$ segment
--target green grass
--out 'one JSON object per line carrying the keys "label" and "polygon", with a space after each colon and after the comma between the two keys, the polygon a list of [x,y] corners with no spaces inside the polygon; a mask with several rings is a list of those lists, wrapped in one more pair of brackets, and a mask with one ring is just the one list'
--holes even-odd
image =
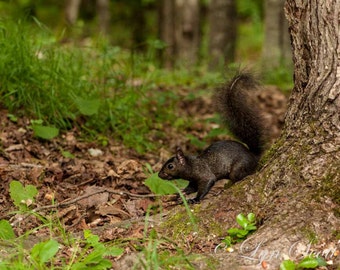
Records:
{"label": "green grass", "polygon": [[[84,230],[82,237],[76,236],[67,231],[62,221],[57,218],[58,212],[53,210],[47,215],[43,215],[34,210],[32,202],[34,202],[37,195],[38,191],[34,186],[30,185],[23,186],[19,181],[12,181],[10,184],[10,196],[17,210],[16,213],[23,217],[34,217],[40,223],[34,229],[26,229],[21,226],[22,235],[16,236],[15,229],[18,224],[12,225],[8,220],[0,220],[0,270],[15,269],[36,269],[40,270],[51,269],[67,269],[72,270],[85,269],[94,269],[103,270],[112,268],[112,259],[116,257],[124,254],[125,248],[130,251],[133,246],[140,259],[135,262],[135,268],[141,266],[145,269],[168,269],[172,267],[176,267],[176,269],[194,269],[191,261],[201,257],[197,254],[186,254],[180,246],[170,239],[166,239],[157,233],[154,228],[150,228],[149,217],[153,210],[150,207],[146,214],[143,237],[127,239],[119,239],[109,242],[100,241],[100,238],[89,230]],[[42,232],[47,237],[34,237]],[[27,239],[31,239],[29,243]]]}
{"label": "green grass", "polygon": [[[7,108],[11,114],[18,117],[23,116],[36,120],[42,120],[43,124],[57,127],[63,131],[78,126],[86,134],[94,138],[101,134],[106,134],[124,142],[127,146],[135,148],[140,153],[155,147],[153,133],[154,128],[165,122],[171,122],[177,117],[171,113],[175,101],[179,99],[176,94],[170,91],[159,91],[154,77],[158,75],[158,81],[162,81],[162,76],[167,86],[172,78],[156,71],[156,66],[149,60],[142,56],[137,56],[119,48],[110,46],[105,40],[92,41],[89,45],[80,48],[72,45],[61,45],[56,43],[52,35],[45,29],[38,25],[27,24],[23,22],[15,23],[3,20],[0,24],[0,44],[1,48],[0,59],[0,104]],[[186,80],[182,74],[182,80],[192,81],[194,77],[187,73]]]}
{"label": "green grass", "polygon": [[[178,129],[185,127],[185,121],[178,121],[177,107],[181,98],[191,98],[201,94],[211,87],[223,82],[226,74],[208,73],[205,66],[199,66],[192,69],[178,68],[172,71],[168,71],[158,68],[157,52],[161,47],[158,41],[150,42],[147,52],[143,54],[134,52],[110,45],[108,41],[99,37],[93,38],[86,41],[67,44],[59,44],[56,37],[38,21],[33,22],[2,20],[0,24],[0,106],[7,108],[11,118],[26,117],[30,119],[35,133],[42,130],[41,125],[48,128],[44,133],[41,138],[50,138],[54,135],[75,127],[81,130],[84,138],[100,142],[109,137],[121,142],[141,153],[158,148],[157,142],[166,137],[162,129],[163,125],[174,125]],[[284,70],[280,70],[267,78],[273,84],[276,79],[285,83],[288,73]],[[180,96],[183,89],[191,89],[187,97]],[[33,123],[40,123],[36,127]],[[257,47],[259,42],[254,42]]]}

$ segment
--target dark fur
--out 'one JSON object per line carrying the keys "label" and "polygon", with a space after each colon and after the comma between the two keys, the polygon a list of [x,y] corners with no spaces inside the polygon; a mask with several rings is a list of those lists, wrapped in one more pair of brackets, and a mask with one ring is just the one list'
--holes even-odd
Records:
{"label": "dark fur", "polygon": [[231,82],[217,89],[214,100],[224,121],[235,136],[248,146],[248,148],[241,143],[232,140],[220,141],[213,143],[198,156],[186,156],[180,148],[177,148],[176,155],[168,160],[163,166],[158,175],[160,178],[169,180],[178,179],[184,179],[189,181],[189,186],[183,191],[187,194],[197,192],[196,197],[188,202],[192,203],[196,203],[204,198],[216,181],[223,179],[231,179],[234,183],[255,172],[260,157],[264,150],[264,136],[263,120],[259,111],[250,101],[247,92],[257,88],[257,83],[251,75],[247,74],[239,74],[232,79]]}

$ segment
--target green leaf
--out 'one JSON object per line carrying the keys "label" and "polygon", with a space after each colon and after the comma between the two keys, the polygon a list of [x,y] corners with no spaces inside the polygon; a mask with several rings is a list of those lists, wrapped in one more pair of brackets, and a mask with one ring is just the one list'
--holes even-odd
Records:
{"label": "green leaf", "polygon": [[316,259],[318,262],[318,266],[327,266],[327,262],[322,258],[320,257],[316,257]]}
{"label": "green leaf", "polygon": [[248,224],[243,228],[248,231],[253,231],[257,229],[257,227],[256,226],[251,224]]}
{"label": "green leaf", "polygon": [[236,218],[237,223],[243,228],[247,228],[246,227],[249,223],[248,219],[242,214],[238,214]]}
{"label": "green leaf", "polygon": [[12,227],[8,221],[6,220],[0,220],[0,239],[6,240],[15,238],[15,234]]}
{"label": "green leaf", "polygon": [[166,180],[163,180],[158,177],[157,173],[153,173],[150,177],[147,178],[144,184],[154,193],[156,194],[163,195],[173,194],[178,192],[178,190],[174,185],[174,184]]}
{"label": "green leaf", "polygon": [[316,268],[318,265],[318,260],[315,258],[311,257],[307,257],[303,259],[298,265],[299,268]]}
{"label": "green leaf", "polygon": [[94,234],[89,230],[85,230],[84,232],[84,236],[86,240],[87,243],[94,247],[98,245],[99,243],[99,236]]}
{"label": "green leaf", "polygon": [[232,241],[233,242],[231,237],[229,236],[226,237],[222,240],[223,244],[224,242],[226,246],[229,247],[232,245]]}
{"label": "green leaf", "polygon": [[113,246],[114,247],[109,247],[106,251],[104,255],[107,256],[116,256],[114,257],[122,255],[124,253],[124,249],[122,248],[117,247]]}
{"label": "green leaf", "polygon": [[14,204],[22,210],[26,210],[27,208],[27,203],[30,199],[33,203],[34,201],[34,197],[37,195],[38,191],[33,185],[28,185],[25,187],[18,181],[14,180],[10,182],[10,195],[12,199],[14,202]]}
{"label": "green leaf", "polygon": [[251,223],[255,223],[256,220],[255,215],[254,213],[249,213],[247,216],[247,218],[250,224]]}
{"label": "green leaf", "polygon": [[284,260],[280,265],[280,270],[295,270],[296,267],[294,262],[290,260]]}
{"label": "green leaf", "polygon": [[236,236],[239,238],[245,238],[249,233],[249,231],[245,230],[239,230]]}
{"label": "green leaf", "polygon": [[71,158],[72,159],[76,157],[71,153],[68,151],[61,150],[61,153],[63,157],[67,158]]}
{"label": "green leaf", "polygon": [[146,163],[145,166],[147,170],[147,173],[152,174],[154,173],[152,168],[150,164],[148,163]]}
{"label": "green leaf", "polygon": [[98,112],[100,105],[100,100],[98,99],[91,99],[89,100],[81,98],[76,98],[75,101],[76,105],[78,109],[83,115],[90,116],[98,113]]}
{"label": "green leaf", "polygon": [[43,264],[47,262],[52,258],[54,257],[57,252],[59,248],[59,243],[56,241],[51,239],[45,242],[41,242],[33,246],[31,253],[32,258],[34,258],[39,264]]}
{"label": "green leaf", "polygon": [[173,183],[180,189],[182,189],[188,186],[189,182],[189,181],[181,179],[176,179],[178,180],[173,180]]}
{"label": "green leaf", "polygon": [[48,140],[52,139],[58,136],[59,132],[59,129],[55,127],[51,126],[33,125],[31,126],[34,132],[34,135],[40,138]]}
{"label": "green leaf", "polygon": [[74,264],[73,264],[71,268],[71,270],[84,270],[89,269],[86,265],[86,264],[82,262],[78,262]]}
{"label": "green leaf", "polygon": [[11,114],[7,114],[7,118],[8,117],[10,121],[15,122],[19,121],[18,120],[18,119],[15,115]]}
{"label": "green leaf", "polygon": [[227,233],[232,237],[236,237],[237,235],[238,233],[239,235],[239,231],[242,231],[240,229],[236,228],[231,228],[227,230]]}

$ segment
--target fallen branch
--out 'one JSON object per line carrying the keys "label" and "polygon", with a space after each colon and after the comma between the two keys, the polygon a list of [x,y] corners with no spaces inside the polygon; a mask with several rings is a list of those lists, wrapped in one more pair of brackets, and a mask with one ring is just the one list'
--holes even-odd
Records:
{"label": "fallen branch", "polygon": [[124,191],[118,191],[111,188],[102,188],[100,189],[95,191],[87,194],[85,194],[73,199],[68,199],[59,203],[55,203],[57,204],[43,206],[33,209],[33,212],[38,212],[44,210],[62,207],[75,203],[86,198],[90,197],[99,193],[104,193],[106,192],[119,195],[126,195],[131,197],[142,198],[149,198],[158,197],[162,195],[152,194],[146,194],[144,195],[140,194],[136,194]]}

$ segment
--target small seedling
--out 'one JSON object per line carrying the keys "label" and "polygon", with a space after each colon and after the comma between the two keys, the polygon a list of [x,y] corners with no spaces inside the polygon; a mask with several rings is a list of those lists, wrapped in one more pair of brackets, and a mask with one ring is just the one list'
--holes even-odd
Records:
{"label": "small seedling", "polygon": [[109,247],[100,242],[98,236],[93,234],[89,229],[84,231],[85,244],[80,253],[76,254],[75,252],[74,260],[77,261],[72,265],[70,269],[74,270],[83,269],[108,269],[112,267],[112,262],[104,257],[109,256],[119,256],[123,254],[124,250],[115,246]]}
{"label": "small seedling", "polygon": [[247,217],[242,214],[237,215],[236,220],[238,224],[242,227],[242,229],[236,228],[231,228],[227,231],[229,235],[225,237],[222,241],[222,243],[224,243],[226,247],[230,247],[233,244],[245,240],[249,235],[250,234],[257,229],[256,224],[256,219],[254,214],[250,212],[247,216]]}
{"label": "small seedling", "polygon": [[314,269],[320,266],[327,266],[327,263],[320,257],[309,256],[304,258],[298,263],[296,263],[291,260],[287,260],[283,261],[280,265],[280,270],[287,270],[306,269]]}

